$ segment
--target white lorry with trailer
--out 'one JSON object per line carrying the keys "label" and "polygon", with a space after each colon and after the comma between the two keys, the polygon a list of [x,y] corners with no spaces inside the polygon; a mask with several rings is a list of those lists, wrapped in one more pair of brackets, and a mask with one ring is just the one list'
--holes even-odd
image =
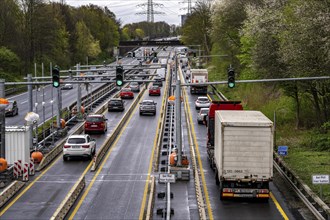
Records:
{"label": "white lorry with trailer", "polygon": [[[208,73],[207,69],[192,69],[190,70],[191,78],[191,83],[197,83],[195,84],[202,83],[208,82]],[[190,93],[193,94],[207,94],[207,85],[191,85],[190,88]]]}
{"label": "white lorry with trailer", "polygon": [[273,135],[274,133],[272,121],[259,111],[251,111],[221,110],[215,112],[215,141],[214,152],[215,158],[216,184],[220,186],[220,199],[237,197],[254,198],[268,200],[270,195],[269,184],[273,177]]}

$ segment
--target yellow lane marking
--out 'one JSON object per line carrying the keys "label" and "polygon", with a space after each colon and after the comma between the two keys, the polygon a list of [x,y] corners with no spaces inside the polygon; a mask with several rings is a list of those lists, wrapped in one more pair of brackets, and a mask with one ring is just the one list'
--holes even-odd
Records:
{"label": "yellow lane marking", "polygon": [[46,169],[33,181],[17,196],[0,212],[0,216],[2,216],[16,201],[22,196],[37,182],[50,168],[54,166],[55,163],[59,160],[60,156],[58,156],[58,158]]}
{"label": "yellow lane marking", "polygon": [[[125,130],[134,114],[138,106],[139,105],[136,105],[134,110],[125,124],[122,130],[117,137],[115,141],[112,145],[106,156],[103,160],[101,164],[93,178],[89,184],[87,188],[84,192],[82,196],[78,202],[76,207],[74,209],[69,218],[71,220],[72,220],[78,211],[86,197],[89,192],[91,188],[94,184],[104,165],[107,161],[112,152],[115,148],[122,134]],[[149,174],[148,176],[148,181],[149,179]],[[147,90],[144,91],[144,92],[145,93]]]}
{"label": "yellow lane marking", "polygon": [[[147,178],[144,191],[144,194],[141,206],[140,211],[139,219],[142,220],[144,216],[144,211],[146,204],[146,199],[148,192],[150,177],[151,171],[152,171],[154,155],[155,150],[157,147],[157,139],[159,131],[158,129],[157,129],[154,140],[154,144],[153,147],[150,161],[149,165]],[[162,103],[161,109],[163,107],[165,100],[165,92],[167,92],[168,91],[164,91],[168,88],[168,84],[166,84],[166,87],[163,92],[164,93]],[[160,114],[158,120],[157,124],[157,128],[158,128],[160,123],[161,117],[161,115]],[[165,112],[162,113],[165,114]]]}
{"label": "yellow lane marking", "polygon": [[282,216],[285,220],[289,220],[289,219],[284,211],[276,199],[274,195],[270,192],[270,196],[275,204],[278,210]]}
{"label": "yellow lane marking", "polygon": [[[186,106],[188,106],[188,110],[189,118],[192,130],[193,139],[196,151],[197,158],[198,160],[198,164],[201,171],[203,171],[203,168],[200,154],[195,132],[194,126],[192,118],[191,110],[189,105]],[[202,180],[203,188],[205,194],[205,198],[208,211],[209,219],[212,220],[213,220],[213,216],[212,209],[210,202],[208,191],[206,184],[204,173],[205,172],[200,172]],[[183,89],[185,94],[186,99],[188,102],[188,98],[187,94],[186,89]]]}

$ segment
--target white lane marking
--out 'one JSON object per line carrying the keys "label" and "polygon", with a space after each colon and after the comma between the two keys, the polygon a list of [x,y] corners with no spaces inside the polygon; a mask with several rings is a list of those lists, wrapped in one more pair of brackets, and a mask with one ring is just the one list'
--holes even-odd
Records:
{"label": "white lane marking", "polygon": [[23,102],[19,103],[22,104],[29,102],[27,101],[25,101]]}

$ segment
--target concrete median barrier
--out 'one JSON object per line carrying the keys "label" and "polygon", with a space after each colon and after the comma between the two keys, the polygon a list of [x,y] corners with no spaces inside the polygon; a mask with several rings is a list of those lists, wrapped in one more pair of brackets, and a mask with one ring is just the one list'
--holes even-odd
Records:
{"label": "concrete median barrier", "polygon": [[0,207],[1,207],[17,193],[25,184],[24,182],[19,181],[15,181],[12,183],[0,193]]}
{"label": "concrete median barrier", "polygon": [[78,197],[84,188],[85,186],[85,178],[83,175],[77,182],[67,195],[60,205],[51,218],[51,220],[60,220],[64,219],[67,214],[68,213]]}

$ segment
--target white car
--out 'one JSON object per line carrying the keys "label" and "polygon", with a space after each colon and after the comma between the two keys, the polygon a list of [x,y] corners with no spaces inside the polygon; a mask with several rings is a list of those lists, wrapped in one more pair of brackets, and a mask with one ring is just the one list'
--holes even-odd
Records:
{"label": "white car", "polygon": [[73,89],[73,85],[71,84],[65,84],[60,88],[63,90],[69,90]]}
{"label": "white car", "polygon": [[81,135],[70,135],[66,142],[63,146],[63,160],[65,161],[72,157],[86,157],[91,160],[96,151],[96,144],[95,139],[92,139],[89,135],[85,134],[81,134]]}
{"label": "white car", "polygon": [[210,108],[201,108],[197,116],[197,120],[198,124],[202,124],[204,120],[204,117],[208,115],[209,109]]}
{"label": "white car", "polygon": [[195,107],[198,111],[201,108],[209,108],[210,104],[210,99],[209,101],[208,97],[204,96],[200,96],[200,98],[199,96],[195,102]]}

